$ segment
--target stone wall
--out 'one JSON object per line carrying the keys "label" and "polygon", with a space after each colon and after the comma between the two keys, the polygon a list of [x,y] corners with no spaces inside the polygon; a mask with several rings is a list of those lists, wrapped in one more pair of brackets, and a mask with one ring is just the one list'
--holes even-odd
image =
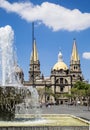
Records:
{"label": "stone wall", "polygon": [[11,127],[0,127],[0,130],[89,130],[89,126],[29,126],[21,127],[23,126],[18,127],[14,126],[16,127],[13,126]]}

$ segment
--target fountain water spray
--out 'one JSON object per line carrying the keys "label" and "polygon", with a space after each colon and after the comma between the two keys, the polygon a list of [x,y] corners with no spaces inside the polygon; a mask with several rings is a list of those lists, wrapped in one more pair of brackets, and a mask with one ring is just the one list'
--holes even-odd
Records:
{"label": "fountain water spray", "polygon": [[[16,114],[22,114],[26,115],[29,114],[30,110],[30,106],[32,107],[33,113],[35,116],[36,118],[40,113],[39,109],[38,94],[36,88],[31,87],[33,86],[26,87],[28,86],[22,86],[24,85],[20,83],[18,77],[16,76],[18,76],[15,71],[17,63],[15,63],[16,61],[15,57],[16,58],[14,50],[14,32],[10,25],[6,25],[8,26],[2,27],[0,29],[0,48],[1,64],[1,72],[2,74],[1,79],[2,81],[1,86],[3,87],[0,87],[1,91],[0,100],[1,101],[0,106],[0,110],[3,112],[2,115],[5,113],[12,113],[16,112]],[[18,107],[19,105],[19,111],[15,110],[15,108],[17,109]],[[29,97],[28,94],[28,90],[29,92]],[[30,94],[31,92],[31,96]],[[4,99],[4,103],[3,101]],[[3,109],[4,108],[6,109]]]}
{"label": "fountain water spray", "polygon": [[0,51],[1,55],[0,53],[1,59],[1,63],[2,77],[2,85],[5,86],[7,84],[11,84],[15,81],[15,77],[14,74],[13,74],[15,70],[14,71],[15,66],[14,61],[14,50],[13,46],[14,36],[14,32],[11,27],[12,26],[6,25],[8,26],[2,27],[0,29]]}
{"label": "fountain water spray", "polygon": [[22,95],[24,95],[23,103],[22,101],[21,103],[16,105],[16,110],[15,108],[16,112],[15,110],[16,116],[15,114],[15,119],[24,119],[22,120],[30,119],[30,114],[33,114],[33,118],[36,119],[40,119],[41,117],[41,111],[39,101],[38,102],[39,97],[38,93],[35,87],[34,89],[31,85],[30,87],[28,86],[25,87],[21,89],[23,90],[19,89],[22,91],[21,94]]}

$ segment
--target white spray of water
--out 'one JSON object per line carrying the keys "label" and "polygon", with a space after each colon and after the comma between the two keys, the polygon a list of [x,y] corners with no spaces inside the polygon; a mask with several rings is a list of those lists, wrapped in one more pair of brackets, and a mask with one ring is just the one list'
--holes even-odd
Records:
{"label": "white spray of water", "polygon": [[[18,83],[15,73],[15,68],[17,63],[15,64],[16,59],[14,58],[16,58],[14,50],[14,32],[11,26],[7,25],[8,26],[2,27],[0,29],[0,56],[1,60],[0,58],[1,63],[0,65],[2,73],[2,74],[1,78],[2,76],[1,82],[2,80],[2,86],[9,86],[7,85],[16,86],[14,85],[18,86],[18,91],[19,89],[19,88],[24,89],[25,87],[21,84]],[[39,115],[39,110],[37,109],[39,106],[38,98],[38,94],[36,89],[32,87],[26,87],[27,89],[25,90],[29,90],[30,93],[31,91],[31,97],[28,97],[28,93],[26,93],[27,97],[25,100],[26,101],[19,106],[21,106],[20,109],[24,108],[22,109],[24,110],[20,110],[21,113],[28,114],[30,109],[31,104],[33,109],[35,116]],[[30,105],[30,101],[31,103]]]}
{"label": "white spray of water", "polygon": [[1,27],[0,30],[0,51],[1,61],[1,65],[2,77],[1,75],[2,79],[2,84],[4,87],[7,83],[8,84],[12,83],[15,78],[13,77],[14,67],[14,51],[13,46],[14,36],[14,32],[12,28],[10,28],[12,27],[8,25],[4,27]]}
{"label": "white spray of water", "polygon": [[41,118],[41,111],[39,101],[39,96],[37,91],[35,87],[34,89],[33,86],[26,86],[21,88],[25,91],[23,91],[22,91],[21,95],[23,95],[23,92],[24,92],[24,97],[25,95],[24,101],[21,103],[16,105],[15,118],[22,118],[27,119],[25,118],[30,118],[29,115],[29,114],[33,114],[33,117],[37,119],[37,118]]}

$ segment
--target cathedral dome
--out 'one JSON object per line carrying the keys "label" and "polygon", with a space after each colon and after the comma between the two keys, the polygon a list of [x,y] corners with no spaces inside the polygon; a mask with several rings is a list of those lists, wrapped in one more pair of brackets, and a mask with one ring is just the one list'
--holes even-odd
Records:
{"label": "cathedral dome", "polygon": [[53,70],[61,70],[59,69],[67,70],[68,68],[66,64],[64,62],[60,61],[58,62],[54,65]]}
{"label": "cathedral dome", "polygon": [[54,65],[53,70],[61,70],[59,69],[67,70],[68,69],[67,65],[63,62],[63,57],[61,52],[59,52],[58,57],[58,62]]}

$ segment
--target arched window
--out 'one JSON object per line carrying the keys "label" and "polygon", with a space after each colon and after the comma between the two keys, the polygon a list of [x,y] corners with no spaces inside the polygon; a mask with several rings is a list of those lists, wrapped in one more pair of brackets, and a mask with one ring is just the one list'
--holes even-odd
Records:
{"label": "arched window", "polygon": [[59,83],[59,79],[58,80],[57,78],[56,83]]}
{"label": "arched window", "polygon": [[68,82],[65,78],[65,84],[68,84]]}
{"label": "arched window", "polygon": [[63,84],[63,78],[60,78],[60,84]]}
{"label": "arched window", "polygon": [[63,92],[63,86],[61,86],[60,89],[61,92]]}

